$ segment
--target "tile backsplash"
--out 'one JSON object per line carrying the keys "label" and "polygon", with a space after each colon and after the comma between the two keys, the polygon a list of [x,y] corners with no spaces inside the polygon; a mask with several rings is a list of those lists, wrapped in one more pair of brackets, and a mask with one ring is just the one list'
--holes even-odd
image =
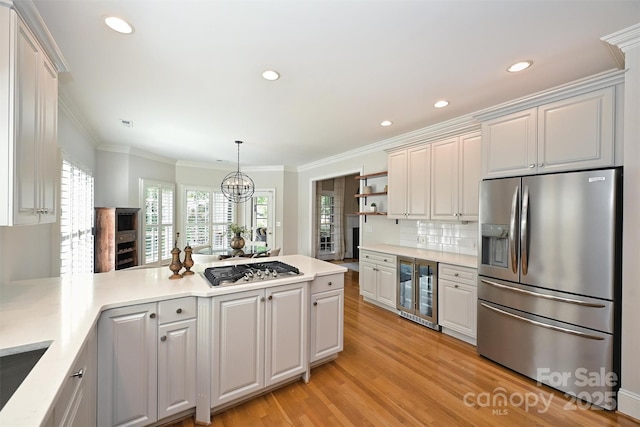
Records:
{"label": "tile backsplash", "polygon": [[402,220],[399,222],[400,228],[400,245],[410,247],[471,255],[477,255],[478,251],[478,222],[460,223],[456,223],[432,221],[418,221]]}

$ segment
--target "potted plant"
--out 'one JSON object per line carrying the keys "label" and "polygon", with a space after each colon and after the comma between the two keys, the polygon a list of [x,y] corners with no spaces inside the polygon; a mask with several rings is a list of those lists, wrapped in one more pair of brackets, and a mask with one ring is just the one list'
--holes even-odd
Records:
{"label": "potted plant", "polygon": [[249,231],[245,226],[241,226],[235,223],[229,225],[229,229],[233,235],[230,241],[231,248],[236,249],[242,249],[245,245],[245,241],[242,235]]}
{"label": "potted plant", "polygon": [[370,211],[372,212],[376,212],[377,208],[377,206],[375,202],[370,204]]}

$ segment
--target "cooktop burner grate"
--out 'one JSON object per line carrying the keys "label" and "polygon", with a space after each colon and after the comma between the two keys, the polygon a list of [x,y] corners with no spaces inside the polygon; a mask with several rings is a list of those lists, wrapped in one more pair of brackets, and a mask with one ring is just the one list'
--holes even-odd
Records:
{"label": "cooktop burner grate", "polygon": [[252,281],[272,280],[285,275],[296,275],[300,274],[299,269],[295,267],[279,261],[267,261],[248,264],[240,264],[205,268],[204,275],[212,286],[218,286],[222,284],[229,284],[239,282],[245,283]]}

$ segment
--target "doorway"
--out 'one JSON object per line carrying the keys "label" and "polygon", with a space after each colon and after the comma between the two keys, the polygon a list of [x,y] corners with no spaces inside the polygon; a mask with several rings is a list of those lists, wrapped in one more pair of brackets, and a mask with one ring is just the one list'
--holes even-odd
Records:
{"label": "doorway", "polygon": [[276,243],[275,212],[274,206],[275,196],[275,190],[256,190],[249,202],[245,203],[245,208],[244,217],[247,221],[247,227],[251,230],[249,244],[253,246],[265,246],[270,248],[274,247]]}

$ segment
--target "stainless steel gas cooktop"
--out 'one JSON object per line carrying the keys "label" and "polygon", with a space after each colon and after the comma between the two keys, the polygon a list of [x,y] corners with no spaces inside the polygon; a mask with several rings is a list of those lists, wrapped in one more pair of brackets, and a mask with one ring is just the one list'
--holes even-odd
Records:
{"label": "stainless steel gas cooktop", "polygon": [[240,264],[205,268],[204,275],[212,286],[220,286],[270,280],[288,276],[293,276],[301,274],[298,268],[279,261],[267,261],[248,264]]}

